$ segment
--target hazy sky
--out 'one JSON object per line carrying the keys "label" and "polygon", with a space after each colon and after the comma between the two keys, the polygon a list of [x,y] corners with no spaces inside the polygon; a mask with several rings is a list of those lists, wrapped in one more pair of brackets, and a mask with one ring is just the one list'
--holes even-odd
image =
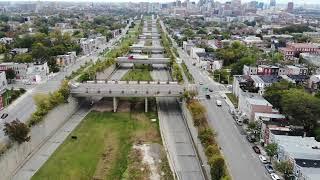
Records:
{"label": "hazy sky", "polygon": [[[63,1],[86,2],[130,2],[128,1],[133,2],[171,2],[174,0],[39,0],[42,1]],[[320,0],[276,0],[277,3],[283,4],[289,2],[293,2],[297,4],[311,4],[313,3],[320,4]],[[0,0],[1,1],[39,1],[37,0]],[[255,1],[262,2],[268,2],[271,0],[257,0]],[[228,1],[232,1],[230,0],[214,0],[217,1],[223,2]],[[242,2],[248,2],[253,0],[242,0]],[[191,0],[189,1],[194,1],[198,2],[198,0]],[[184,0],[182,0],[183,3]]]}

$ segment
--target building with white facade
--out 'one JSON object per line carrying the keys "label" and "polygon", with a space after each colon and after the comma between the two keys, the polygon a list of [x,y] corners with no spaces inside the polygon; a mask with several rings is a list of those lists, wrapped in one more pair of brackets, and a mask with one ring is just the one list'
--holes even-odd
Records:
{"label": "building with white facade", "polygon": [[192,47],[190,50],[190,54],[193,59],[197,59],[197,57],[200,57],[196,54],[199,53],[205,53],[205,49],[203,48]]}
{"label": "building with white facade", "polygon": [[38,83],[42,81],[43,80],[47,79],[47,75],[49,74],[49,68],[47,64],[47,62],[43,63],[15,63],[11,62],[9,63],[1,63],[0,66],[0,71],[3,72],[8,71],[6,70],[10,69],[14,70],[16,76],[15,79],[16,81],[20,81],[30,83]]}
{"label": "building with white facade", "polygon": [[5,104],[5,97],[3,97],[4,93],[6,92],[8,83],[7,84],[6,76],[5,72],[0,72],[0,110],[4,108]]}
{"label": "building with white facade", "polygon": [[76,53],[74,50],[73,52],[69,52],[66,54],[62,55],[58,55],[56,58],[56,64],[61,67],[66,67],[75,63],[76,61]]}

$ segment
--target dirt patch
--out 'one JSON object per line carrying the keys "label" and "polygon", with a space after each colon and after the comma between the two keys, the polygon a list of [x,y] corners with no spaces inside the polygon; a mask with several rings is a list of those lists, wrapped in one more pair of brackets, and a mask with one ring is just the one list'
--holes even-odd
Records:
{"label": "dirt patch", "polygon": [[117,112],[130,112],[130,105],[131,103],[127,101],[120,100],[118,103]]}
{"label": "dirt patch", "polygon": [[[109,134],[107,138],[106,136],[105,143],[105,149],[101,155],[100,159],[96,167],[96,169],[94,175],[92,179],[95,180],[104,180],[106,175],[109,171],[111,167],[111,163],[115,157],[116,152],[117,154],[118,148],[117,143],[113,143],[113,145],[110,145],[110,142],[112,142],[116,141],[117,137],[116,139],[112,134]],[[109,139],[113,139],[112,141]]]}
{"label": "dirt patch", "polygon": [[97,102],[94,104],[92,109],[95,111],[102,112],[112,112],[113,110],[113,104],[112,100],[108,99],[101,99],[101,100]]}
{"label": "dirt patch", "polygon": [[142,127],[146,127],[139,130],[136,130],[134,134],[133,139],[138,144],[150,143],[155,142],[161,142],[161,140],[159,132],[157,129],[157,122],[153,122],[143,113],[133,113],[132,116],[133,119],[140,122],[138,123],[141,124]]}

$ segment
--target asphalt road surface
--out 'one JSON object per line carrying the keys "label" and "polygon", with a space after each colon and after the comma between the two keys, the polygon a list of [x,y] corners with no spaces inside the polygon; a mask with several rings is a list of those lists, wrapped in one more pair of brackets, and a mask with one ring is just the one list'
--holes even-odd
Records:
{"label": "asphalt road surface", "polygon": [[[216,82],[209,78],[208,73],[202,70],[198,67],[192,65],[192,60],[185,52],[178,48],[179,55],[184,61],[188,67],[189,71],[193,76],[197,85],[200,98],[203,104],[207,108],[208,116],[209,123],[213,129],[217,132],[217,139],[224,155],[226,160],[227,165],[233,180],[266,180],[270,178],[264,167],[252,149],[245,136],[241,129],[237,127],[237,126],[231,115],[229,114],[227,105],[221,95],[223,93],[228,90],[224,86]],[[204,91],[205,86],[213,90],[211,94],[212,99],[207,100],[203,97],[209,92]],[[223,103],[222,107],[217,107],[215,103],[217,99],[221,99]],[[203,85],[198,84],[202,81]]]}

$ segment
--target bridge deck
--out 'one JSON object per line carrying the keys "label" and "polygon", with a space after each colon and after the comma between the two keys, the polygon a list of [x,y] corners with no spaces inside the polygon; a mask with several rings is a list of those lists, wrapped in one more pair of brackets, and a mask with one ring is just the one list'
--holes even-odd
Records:
{"label": "bridge deck", "polygon": [[108,82],[102,81],[96,82],[89,82],[85,83],[71,84],[71,95],[78,97],[90,97],[94,96],[105,97],[177,97],[183,95],[183,92],[191,88],[184,85],[179,84],[176,82],[149,82],[143,81],[139,82],[135,81],[106,81]]}

